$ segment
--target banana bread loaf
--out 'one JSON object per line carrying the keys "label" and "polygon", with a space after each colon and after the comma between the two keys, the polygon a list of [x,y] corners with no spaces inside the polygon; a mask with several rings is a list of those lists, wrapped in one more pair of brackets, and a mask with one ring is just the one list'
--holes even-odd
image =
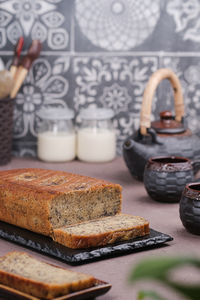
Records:
{"label": "banana bread loaf", "polygon": [[75,225],[68,226],[56,229],[53,232],[53,239],[57,242],[66,246],[70,248],[84,248],[101,246],[113,243],[118,241],[129,240],[129,239],[149,234],[149,222],[143,218],[138,216],[134,216],[126,214],[117,214],[119,215],[109,217],[105,217],[97,220],[93,220]]}
{"label": "banana bread loaf", "polygon": [[78,223],[93,219],[100,218],[104,216],[111,216],[120,213],[121,209],[121,187],[120,185],[89,177],[58,171],[39,169],[15,169],[17,170],[0,171],[0,220],[46,235],[51,235],[53,229],[64,226]]}
{"label": "banana bread loaf", "polygon": [[72,271],[48,264],[37,259],[25,253],[21,252],[11,252],[6,255],[0,258],[0,283],[26,293],[40,298],[47,299],[51,299],[54,297],[68,294],[72,292],[84,289],[95,285],[95,280],[92,276]]}

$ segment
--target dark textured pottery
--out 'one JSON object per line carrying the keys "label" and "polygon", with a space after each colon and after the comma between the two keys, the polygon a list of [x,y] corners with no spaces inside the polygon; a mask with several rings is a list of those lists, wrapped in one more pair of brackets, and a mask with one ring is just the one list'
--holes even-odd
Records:
{"label": "dark textured pottery", "polygon": [[134,135],[133,135],[126,140],[123,145],[123,156],[126,164],[131,174],[137,179],[142,181],[143,179],[144,169],[147,162],[150,157],[163,155],[166,156],[182,156],[186,157],[190,159],[200,159],[200,141],[199,137],[188,132],[182,134],[172,135],[174,134],[169,135],[165,134],[161,135],[157,134],[155,130],[152,128],[148,130],[149,136],[142,136],[139,131]]}
{"label": "dark textured pottery", "polygon": [[183,157],[178,157],[171,156],[167,157],[153,157],[149,159],[145,167],[144,176],[144,184],[147,191],[150,197],[155,200],[161,202],[180,202],[181,196],[186,184],[191,183],[194,179],[194,170],[198,169],[200,165],[199,161],[192,162],[192,161],[188,159]]}
{"label": "dark textured pottery", "polygon": [[[153,73],[148,82],[144,91],[140,117],[140,127],[136,134],[129,137],[123,144],[123,154],[125,162],[132,175],[138,179],[143,181],[144,168],[149,158],[155,156],[180,156],[189,158],[193,160],[200,159],[200,138],[191,132],[184,122],[184,106],[183,95],[180,82],[177,76],[169,69],[160,69]],[[160,113],[160,119],[155,121],[151,122],[151,111],[153,96],[158,85],[163,79],[168,79],[172,87],[174,94],[174,106],[175,116],[169,111],[164,111]]]}
{"label": "dark textured pottery", "polygon": [[194,234],[200,235],[200,182],[198,183],[192,183],[187,185],[184,190],[180,201],[180,211],[179,209],[180,214],[180,218],[185,228],[190,232]]}

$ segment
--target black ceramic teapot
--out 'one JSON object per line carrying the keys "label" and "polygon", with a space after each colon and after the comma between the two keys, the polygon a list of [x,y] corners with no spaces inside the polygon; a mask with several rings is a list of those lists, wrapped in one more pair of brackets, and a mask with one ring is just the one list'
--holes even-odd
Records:
{"label": "black ceramic teapot", "polygon": [[[149,158],[155,156],[171,155],[176,156],[183,156],[192,159],[192,160],[200,158],[200,139],[197,135],[192,134],[191,130],[185,127],[184,120],[184,107],[182,91],[179,79],[170,69],[158,69],[150,78],[144,91],[140,121],[140,127],[138,131],[127,139],[126,140],[123,145],[123,155],[127,166],[133,176],[140,180],[143,180],[143,176],[145,165]],[[151,109],[153,96],[158,85],[163,79],[168,79],[173,87],[174,94],[175,116],[173,116],[171,112],[165,111],[160,113],[160,120],[151,123]]]}

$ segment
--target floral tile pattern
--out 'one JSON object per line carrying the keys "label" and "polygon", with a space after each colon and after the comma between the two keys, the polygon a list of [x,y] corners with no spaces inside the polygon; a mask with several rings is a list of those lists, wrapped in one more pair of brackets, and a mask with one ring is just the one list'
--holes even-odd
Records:
{"label": "floral tile pattern", "polygon": [[[65,107],[66,103],[63,99],[67,93],[69,84],[63,73],[67,72],[69,68],[69,57],[61,57],[63,58],[58,58],[52,61],[51,65],[46,58],[40,58],[35,62],[24,83],[22,88],[18,94],[15,100],[16,104],[15,111],[15,119],[14,138],[18,138],[25,137],[29,132],[32,136],[36,136],[37,132],[36,127],[38,122],[37,111],[43,106],[58,106]],[[62,64],[63,70],[58,70],[58,65]],[[62,73],[59,71],[63,71]]]}
{"label": "floral tile pattern", "polygon": [[75,57],[73,65],[76,86],[75,89],[74,106],[77,112],[83,107],[87,107],[89,105],[96,105],[113,109],[115,113],[115,124],[118,134],[118,153],[121,153],[121,146],[126,136],[132,134],[134,130],[138,129],[143,90],[150,74],[158,68],[158,58],[154,57],[116,57],[108,58],[100,57],[96,58],[82,57]]}
{"label": "floral tile pattern", "polygon": [[63,0],[52,1],[46,0],[1,0],[0,5],[0,49],[10,47],[10,43],[14,46],[20,36],[30,39],[40,39],[42,43],[44,43],[45,47],[54,50],[69,50],[69,32],[70,26],[69,17],[70,15],[69,10],[65,10],[63,15],[62,6]]}
{"label": "floral tile pattern", "polygon": [[[199,133],[200,127],[199,125],[200,121],[200,84],[199,80],[200,76],[200,62],[199,58],[195,57],[181,57],[177,58],[165,57],[163,59],[163,67],[171,68],[178,76],[180,80],[182,86],[184,98],[185,111],[185,115],[189,125],[190,129]],[[168,90],[166,97],[170,100],[172,96],[171,95],[172,91]]]}
{"label": "floral tile pattern", "polygon": [[180,0],[169,0],[167,6],[167,10],[168,14],[173,16],[176,27],[176,32],[179,32],[183,34],[183,39],[185,40],[189,40],[193,41],[200,42],[199,30],[200,28],[200,22],[199,18],[200,14],[200,2],[197,0],[188,0],[184,1]]}
{"label": "floral tile pattern", "polygon": [[[67,105],[66,97],[69,87],[69,83],[67,79],[67,75],[70,69],[70,57],[66,55],[59,57],[39,57],[34,63],[26,78],[22,87],[18,93],[15,100],[14,123],[14,130],[13,134],[14,140],[14,145],[18,144],[24,146],[20,151],[20,155],[25,155],[25,153],[35,155],[35,151],[31,151],[36,142],[37,130],[40,120],[36,113],[42,108],[40,107],[55,106],[66,107]],[[11,62],[11,58],[5,58],[6,66],[8,69]],[[25,144],[32,147],[28,148],[24,149]]]}
{"label": "floral tile pattern", "polygon": [[[0,70],[4,67],[9,68],[12,60],[12,52],[18,38],[23,35],[25,39],[24,54],[33,39],[40,39],[43,47],[41,55],[34,63],[28,75],[15,100],[14,123],[14,154],[22,156],[35,156],[37,128],[40,121],[36,112],[43,106],[68,106],[76,111],[76,121],[79,122],[79,112],[81,108],[95,105],[112,108],[115,113],[114,123],[118,136],[117,150],[120,155],[125,138],[139,128],[142,97],[145,87],[150,76],[157,69],[163,67],[169,67],[177,74],[181,81],[184,95],[186,116],[191,129],[199,132],[200,98],[200,86],[199,82],[200,70],[200,0],[64,0],[0,0]],[[159,118],[159,112],[168,109],[173,110],[173,95],[169,82],[163,81],[158,87],[155,94],[152,107],[152,120]]]}
{"label": "floral tile pattern", "polygon": [[[78,22],[81,31],[89,40],[94,45],[110,51],[121,50],[129,50],[142,43],[153,31],[160,16],[160,0],[145,0],[141,1],[129,0],[109,0],[105,1],[87,0],[83,1],[81,0],[77,0],[75,10],[76,21]],[[77,49],[79,47],[77,42]]]}

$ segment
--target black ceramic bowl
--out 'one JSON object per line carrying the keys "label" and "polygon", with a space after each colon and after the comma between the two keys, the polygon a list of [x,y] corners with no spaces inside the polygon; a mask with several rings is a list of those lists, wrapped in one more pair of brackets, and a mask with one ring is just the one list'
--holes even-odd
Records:
{"label": "black ceramic bowl", "polygon": [[144,176],[144,184],[148,194],[153,199],[160,202],[171,202],[171,203],[180,201],[183,190],[186,184],[192,182],[194,178],[194,170],[192,161],[188,159],[183,157],[178,157],[170,156],[168,157],[153,157],[149,159],[145,167]]}
{"label": "black ceramic bowl", "polygon": [[180,201],[180,211],[179,209],[180,214],[180,218],[184,226],[189,232],[200,235],[200,182],[198,183],[192,183],[187,185],[184,190]]}

